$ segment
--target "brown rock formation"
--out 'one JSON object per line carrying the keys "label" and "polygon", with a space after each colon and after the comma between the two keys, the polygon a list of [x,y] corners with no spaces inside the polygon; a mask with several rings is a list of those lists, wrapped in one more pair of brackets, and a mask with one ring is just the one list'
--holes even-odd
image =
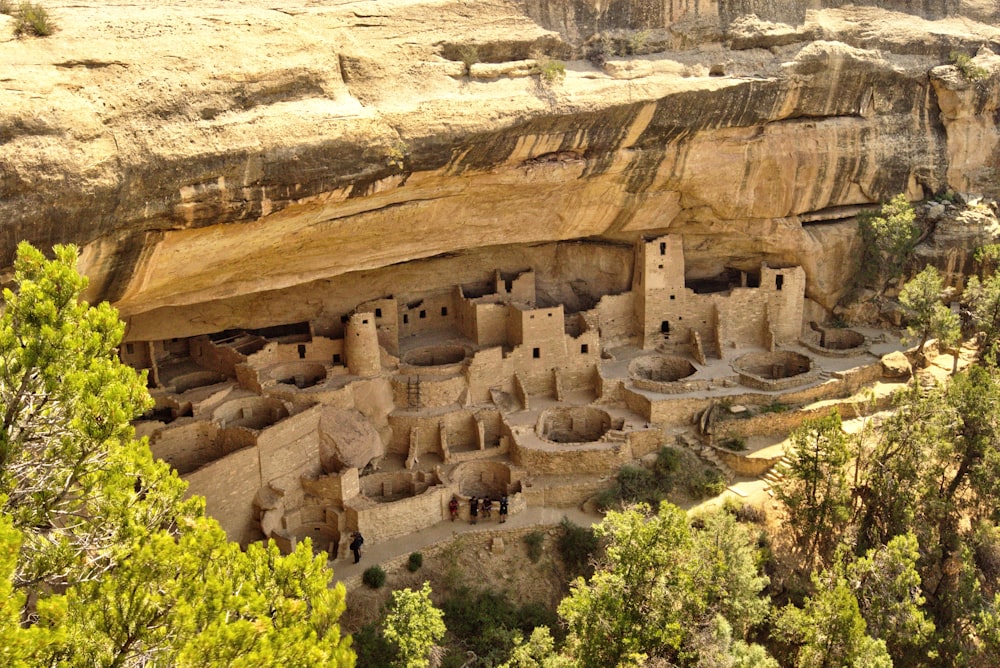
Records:
{"label": "brown rock formation", "polygon": [[[168,3],[47,3],[59,30],[47,39],[14,39],[8,22],[0,24],[0,220],[4,221],[0,262],[8,266],[17,240],[78,242],[94,298],[111,298],[130,322],[129,339],[148,340],[338,315],[363,300],[429,287],[486,281],[495,268],[537,270],[541,302],[589,304],[601,295],[627,288],[629,241],[666,232],[683,235],[688,274],[708,278],[728,269],[800,265],[806,270],[807,294],[822,312],[837,303],[856,248],[851,215],[901,190],[916,199],[947,189],[999,195],[996,113],[1000,90],[996,52],[1000,46],[995,3],[978,0],[883,0],[856,7],[834,0],[702,0],[661,3],[639,0],[603,5],[567,0],[479,3],[384,0],[330,6],[295,0],[278,3],[174,0]],[[989,77],[969,82],[947,61],[952,50],[974,55]],[[565,78],[550,81],[530,72],[555,58],[567,61]]]}

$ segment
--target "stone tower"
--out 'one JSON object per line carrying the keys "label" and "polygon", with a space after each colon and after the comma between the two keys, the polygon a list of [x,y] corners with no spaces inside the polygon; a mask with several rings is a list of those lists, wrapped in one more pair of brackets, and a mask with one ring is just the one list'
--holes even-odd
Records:
{"label": "stone tower", "polygon": [[378,375],[381,371],[380,352],[374,314],[368,313],[356,313],[351,316],[347,324],[344,342],[345,351],[348,370],[351,374],[363,377],[370,377]]}

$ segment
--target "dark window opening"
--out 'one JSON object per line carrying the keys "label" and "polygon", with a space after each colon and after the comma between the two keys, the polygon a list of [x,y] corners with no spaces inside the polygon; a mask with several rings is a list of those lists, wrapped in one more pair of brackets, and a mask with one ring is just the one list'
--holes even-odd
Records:
{"label": "dark window opening", "polygon": [[382,312],[381,308],[376,308],[375,311],[375,317],[377,318],[381,318],[382,316]]}
{"label": "dark window opening", "polygon": [[447,316],[448,314],[448,308],[446,307],[441,307],[441,316]]}
{"label": "dark window opening", "polygon": [[589,345],[587,344],[581,344],[581,346],[580,350],[581,354],[587,354],[589,351]]}
{"label": "dark window opening", "polygon": [[670,331],[670,326],[668,321],[661,321],[660,332],[665,335],[669,335]]}
{"label": "dark window opening", "polygon": [[345,315],[341,316],[341,323],[344,324],[348,323],[349,319],[349,317],[348,315]]}
{"label": "dark window opening", "polygon": [[419,314],[419,318],[421,319],[425,319],[426,317],[426,310],[420,310]]}
{"label": "dark window opening", "polygon": [[303,344],[299,344],[297,347],[298,355],[299,359],[301,359],[305,358],[306,354],[306,346]]}
{"label": "dark window opening", "polygon": [[333,354],[332,359],[333,364],[341,364],[341,354]]}
{"label": "dark window opening", "polygon": [[540,359],[541,355],[541,353],[540,348],[533,348],[533,350],[532,355],[534,359]]}
{"label": "dark window opening", "polygon": [[670,300],[675,300],[675,295],[670,295]]}
{"label": "dark window opening", "polygon": [[548,317],[552,317],[553,315],[554,314],[550,312],[546,315],[548,315]]}
{"label": "dark window opening", "polygon": [[404,314],[403,317],[403,322],[404,324],[408,324],[408,314]]}
{"label": "dark window opening", "polygon": [[131,343],[127,343],[126,346],[126,353],[130,355],[134,353],[134,345]]}
{"label": "dark window opening", "polygon": [[784,278],[782,274],[777,274],[775,280],[775,284],[776,290],[781,291],[783,286],[783,280]]}
{"label": "dark window opening", "polygon": [[661,256],[666,254],[666,243],[662,241],[659,245],[660,252]]}

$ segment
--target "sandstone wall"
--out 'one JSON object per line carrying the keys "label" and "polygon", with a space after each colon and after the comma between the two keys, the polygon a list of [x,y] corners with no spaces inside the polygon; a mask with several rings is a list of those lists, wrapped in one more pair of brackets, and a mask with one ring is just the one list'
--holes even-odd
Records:
{"label": "sandstone wall", "polygon": [[186,476],[188,484],[187,495],[200,495],[206,498],[206,513],[217,520],[226,532],[229,539],[244,545],[262,538],[252,501],[262,483],[257,449],[249,448],[235,452],[209,464]]}
{"label": "sandstone wall", "polygon": [[[128,341],[160,340],[237,328],[337,319],[361,303],[439,287],[443,293],[412,312],[404,295],[399,302],[399,335],[429,330],[455,316],[454,285],[489,281],[495,272],[535,268],[539,276],[537,303],[585,310],[604,294],[621,293],[625,265],[596,254],[589,267],[559,259],[669,233],[684,236],[686,276],[711,277],[727,266],[804,266],[808,298],[829,311],[852,269],[841,261],[854,236],[838,231],[836,257],[826,258],[821,240],[830,234],[802,226],[841,220],[900,191],[916,199],[949,189],[997,194],[997,62],[984,50],[975,60],[992,73],[982,82],[962,82],[948,55],[1000,44],[995,3],[969,0],[873,0],[861,6],[835,0],[703,0],[660,2],[631,0],[599,6],[567,0],[479,5],[471,13],[461,3],[371,2],[374,24],[349,6],[290,1],[288,12],[276,12],[257,0],[234,6],[213,0],[191,6],[60,5],[58,40],[0,40],[0,62],[15,63],[13,83],[0,93],[0,208],[0,265],[8,266],[17,240],[76,242],[83,247],[81,266],[91,278],[89,299],[112,299],[129,321]],[[533,76],[469,81],[454,54],[467,44],[481,49],[482,61],[521,58],[536,49],[570,61],[565,79],[547,88]],[[598,32],[645,56],[616,61],[587,60]],[[144,50],[135,52],[133,36],[143,35]],[[379,340],[392,344],[389,324]]]}

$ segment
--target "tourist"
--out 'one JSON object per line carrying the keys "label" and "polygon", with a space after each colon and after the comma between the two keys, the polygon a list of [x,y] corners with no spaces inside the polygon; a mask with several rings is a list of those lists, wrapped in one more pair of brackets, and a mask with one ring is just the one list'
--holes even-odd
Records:
{"label": "tourist", "polygon": [[354,557],[354,563],[356,564],[360,561],[361,555],[361,548],[365,540],[359,530],[352,533],[352,540],[349,547]]}
{"label": "tourist", "polygon": [[507,519],[508,513],[508,497],[505,493],[501,498],[499,502],[499,523],[505,523]]}
{"label": "tourist", "polygon": [[451,521],[454,522],[458,514],[459,503],[457,495],[453,495],[449,502],[448,507]]}
{"label": "tourist", "polygon": [[477,497],[473,496],[469,500],[470,524],[474,525],[477,523],[478,509],[479,503]]}
{"label": "tourist", "polygon": [[491,519],[492,513],[492,500],[489,496],[483,499],[483,513],[485,519]]}

